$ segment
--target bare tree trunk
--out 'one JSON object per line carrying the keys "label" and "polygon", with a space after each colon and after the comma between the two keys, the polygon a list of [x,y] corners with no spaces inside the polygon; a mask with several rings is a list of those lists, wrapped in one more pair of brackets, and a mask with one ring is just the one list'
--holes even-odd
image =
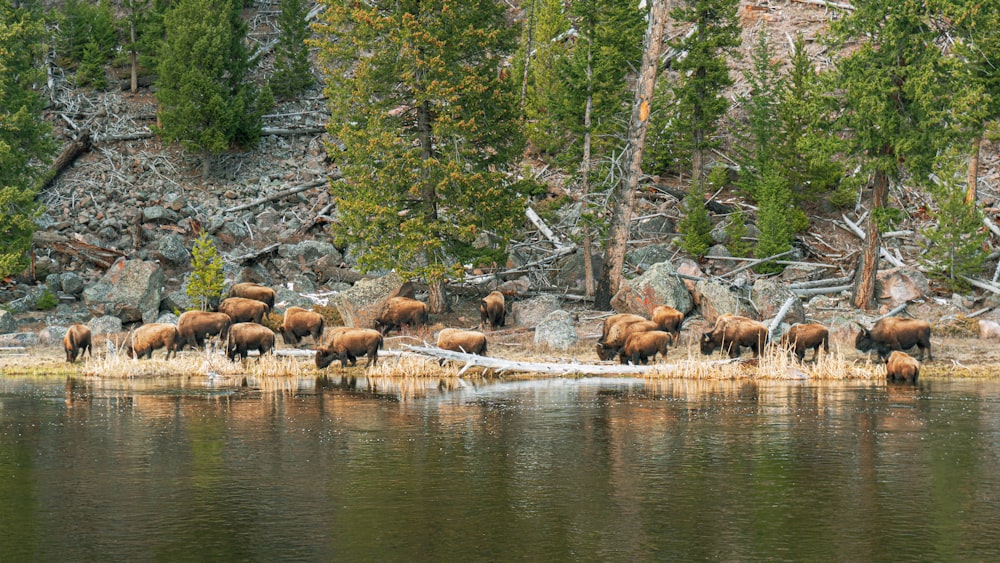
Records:
{"label": "bare tree trunk", "polygon": [[130,59],[130,71],[131,75],[130,90],[133,94],[137,92],[138,84],[138,73],[137,52],[135,49],[135,21],[130,21],[130,39],[131,43],[129,55]]}
{"label": "bare tree trunk", "polygon": [[973,204],[977,201],[977,189],[980,155],[983,136],[979,135],[973,140],[973,149],[970,156],[967,177],[967,184],[966,203]]}
{"label": "bare tree trunk", "polygon": [[203,181],[208,179],[210,175],[211,169],[211,154],[209,150],[205,149],[202,152],[202,179]]}
{"label": "bare tree trunk", "polygon": [[524,69],[522,79],[520,105],[521,111],[526,107],[527,90],[529,75],[532,41],[534,30],[535,0],[531,0],[529,7],[529,16],[526,36]]}
{"label": "bare tree trunk", "polygon": [[872,308],[875,302],[875,284],[877,275],[880,250],[881,235],[878,223],[879,212],[885,205],[888,193],[888,175],[882,171],[877,171],[874,175],[871,211],[868,218],[866,235],[861,267],[857,270],[860,272],[854,290],[854,306],[867,310]]}
{"label": "bare tree trunk", "polygon": [[[419,106],[417,114],[417,125],[422,159],[427,160],[431,159],[434,153],[431,129],[431,122],[430,105],[426,101]],[[439,314],[447,312],[447,301],[445,295],[445,286],[443,280],[428,279],[429,288],[428,307],[430,313]],[[424,180],[421,198],[425,207],[423,211],[428,225],[434,225],[437,221],[437,195],[433,183]],[[434,257],[427,251],[426,256],[428,264],[432,263]]]}
{"label": "bare tree trunk", "polygon": [[428,307],[430,312],[437,314],[447,313],[448,309],[445,286],[443,280],[429,283]]}
{"label": "bare tree trunk", "polygon": [[668,12],[668,0],[652,0],[649,16],[644,49],[632,112],[628,129],[625,160],[627,167],[615,191],[609,239],[605,250],[604,261],[595,296],[595,308],[605,310],[610,309],[610,301],[621,285],[623,267],[636,191],[640,175],[651,102],[654,92],[665,24]]}
{"label": "bare tree trunk", "polygon": [[[586,69],[587,85],[587,92],[584,117],[584,135],[583,156],[581,164],[581,191],[580,198],[585,204],[589,191],[589,176],[591,169],[591,133],[593,100],[592,71],[592,43],[588,41],[587,48],[587,65]],[[591,231],[588,224],[584,223],[583,229],[584,272],[585,280],[585,295],[592,297],[595,292],[595,282],[593,272],[592,245]]]}

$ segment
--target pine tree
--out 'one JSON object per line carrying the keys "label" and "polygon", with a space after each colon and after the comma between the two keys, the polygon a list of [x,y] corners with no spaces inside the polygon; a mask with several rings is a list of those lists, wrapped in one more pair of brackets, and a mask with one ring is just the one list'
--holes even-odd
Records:
{"label": "pine tree", "polygon": [[309,28],[306,19],[307,14],[306,3],[302,0],[281,0],[278,21],[280,35],[275,50],[275,72],[270,82],[272,91],[276,97],[290,98],[310,87],[314,83],[306,41],[309,37]]}
{"label": "pine tree", "polygon": [[316,42],[328,77],[326,90],[331,106],[331,132],[344,146],[330,151],[345,178],[331,187],[340,215],[334,232],[338,240],[355,246],[361,268],[395,268],[403,274],[424,278],[431,286],[429,304],[433,313],[445,310],[444,281],[451,276],[462,276],[464,265],[500,262],[505,244],[475,244],[478,237],[488,234],[503,241],[522,220],[525,201],[513,174],[524,144],[517,109],[516,81],[501,71],[501,66],[514,47],[514,30],[507,24],[503,7],[491,0],[417,0],[361,2],[330,0],[319,31],[325,35]]}
{"label": "pine tree", "polygon": [[748,257],[752,248],[752,244],[744,239],[748,233],[745,215],[740,207],[736,207],[734,211],[728,216],[725,228],[725,232],[728,240],[726,247],[730,254],[735,257]]}
{"label": "pine tree", "polygon": [[[764,172],[760,182],[757,186],[758,202],[759,207],[757,221],[758,239],[755,249],[755,258],[763,259],[791,250],[795,231],[789,220],[790,213],[794,206],[787,181],[777,170],[769,167]],[[784,267],[773,262],[766,262],[754,267],[758,273],[772,273],[781,271]]]}
{"label": "pine tree", "polygon": [[988,234],[983,231],[983,214],[977,202],[966,201],[966,195],[960,172],[962,159],[952,154],[939,158],[938,172],[941,179],[931,185],[929,190],[936,204],[936,208],[930,210],[932,225],[921,232],[927,238],[921,260],[929,275],[944,282],[953,289],[966,289],[970,286],[963,277],[980,273],[987,256],[984,250]]}
{"label": "pine tree", "polygon": [[166,39],[160,54],[157,98],[160,103],[158,132],[167,143],[179,141],[186,150],[202,153],[203,177],[209,176],[211,159],[233,145],[252,146],[258,141],[262,125],[261,117],[271,104],[270,91],[266,89],[259,93],[252,84],[244,81],[251,62],[244,43],[246,25],[241,18],[242,0],[181,0],[165,17]]}
{"label": "pine tree", "polygon": [[35,200],[39,179],[56,149],[50,134],[52,127],[41,118],[44,102],[31,86],[44,82],[43,66],[40,62],[45,34],[40,14],[25,8],[15,8],[9,3],[0,3],[0,278],[22,271],[28,264],[27,254],[30,249],[35,228],[34,219],[41,206]]}
{"label": "pine tree", "polygon": [[202,231],[192,247],[192,271],[189,275],[186,288],[186,294],[199,305],[200,310],[206,310],[210,304],[218,302],[224,289],[223,263],[217,252],[216,246],[206,232]]}
{"label": "pine tree", "polygon": [[559,153],[568,142],[566,131],[558,125],[554,107],[564,96],[568,95],[566,82],[559,76],[558,61],[565,57],[567,49],[571,48],[564,37],[571,25],[560,0],[532,0],[524,5],[528,11],[517,53],[514,60],[513,75],[521,84],[526,137],[538,151],[544,154]]}
{"label": "pine tree", "polygon": [[684,199],[684,216],[678,225],[678,232],[682,235],[681,242],[682,249],[690,255],[698,258],[703,257],[712,244],[711,234],[712,223],[705,205],[705,188],[703,182],[695,182]]}

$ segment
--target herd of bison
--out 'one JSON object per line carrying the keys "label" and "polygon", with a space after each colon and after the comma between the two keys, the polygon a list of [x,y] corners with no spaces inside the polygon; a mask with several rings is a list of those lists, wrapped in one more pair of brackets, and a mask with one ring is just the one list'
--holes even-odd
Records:
{"label": "herd of bison", "polygon": [[[229,296],[220,303],[217,312],[191,311],[183,313],[176,324],[154,323],[141,326],[130,333],[124,348],[130,357],[151,358],[153,350],[164,348],[168,359],[186,346],[204,347],[208,338],[217,336],[224,342],[227,358],[244,360],[252,349],[266,355],[275,348],[275,333],[260,322],[274,307],[275,291],[253,282],[233,285]],[[338,359],[342,367],[353,366],[360,357],[367,356],[367,366],[375,365],[385,335],[395,329],[419,327],[428,324],[428,309],[426,303],[407,297],[393,297],[388,300],[374,324],[375,329],[334,327],[324,335],[324,318],[318,313],[297,307],[287,308],[279,331],[286,345],[298,345],[304,337],[311,336],[316,344],[315,364],[322,370]],[[617,355],[621,363],[646,364],[659,353],[664,358],[669,347],[678,341],[684,314],[668,306],[657,306],[649,319],[635,314],[617,314],[606,318],[596,348],[600,360],[611,360]],[[855,347],[862,352],[875,351],[885,363],[888,381],[916,382],[925,349],[930,360],[930,323],[916,319],[890,317],[879,320],[871,329],[861,328],[855,340]],[[734,358],[739,357],[741,348],[749,348],[757,357],[768,340],[768,329],[764,324],[739,315],[725,314],[719,317],[711,330],[700,335],[700,351],[707,356],[719,348]],[[829,352],[829,330],[820,323],[795,324],[782,335],[780,345],[803,361],[806,351],[812,349],[814,361],[822,349]],[[487,353],[487,340],[484,332],[447,328],[439,332],[437,346],[446,350],[482,355]],[[480,301],[481,328],[494,330],[505,325],[506,305],[503,293],[494,291]],[[92,355],[90,328],[77,323],[67,331],[63,343],[68,363],[72,363],[86,352]],[[920,350],[918,360],[901,351],[915,346]]]}

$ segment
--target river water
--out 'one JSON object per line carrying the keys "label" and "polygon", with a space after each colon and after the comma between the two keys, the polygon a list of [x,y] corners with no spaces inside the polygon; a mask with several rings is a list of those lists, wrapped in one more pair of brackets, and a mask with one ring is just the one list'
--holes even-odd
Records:
{"label": "river water", "polygon": [[259,561],[549,561],[772,560],[777,561],[1000,560],[1000,381],[928,380],[916,388],[871,383],[704,381],[585,378],[523,381],[336,380],[209,381],[199,377],[170,380],[112,380],[0,379],[0,551],[6,561],[240,560]]}

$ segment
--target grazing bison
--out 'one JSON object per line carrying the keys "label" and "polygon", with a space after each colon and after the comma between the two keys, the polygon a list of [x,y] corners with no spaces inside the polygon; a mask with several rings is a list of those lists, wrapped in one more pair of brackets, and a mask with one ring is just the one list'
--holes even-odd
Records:
{"label": "grazing bison", "polygon": [[487,323],[492,331],[505,325],[506,312],[504,295],[499,291],[493,291],[481,300],[480,306],[481,320],[481,326],[485,327]]}
{"label": "grazing bison", "polygon": [[633,315],[632,316],[624,318],[613,324],[607,331],[607,336],[597,343],[596,348],[598,356],[601,360],[609,360],[619,353],[624,346],[629,336],[634,333],[655,330],[659,330],[659,325],[652,321]]}
{"label": "grazing bison", "polygon": [[731,314],[724,314],[718,318],[715,325],[711,331],[703,333],[700,343],[701,354],[710,355],[719,347],[728,353],[731,358],[739,358],[741,351],[741,347],[747,347],[752,350],[754,357],[758,357],[768,337],[768,330],[766,326],[758,322],[748,318]]}
{"label": "grazing bison", "polygon": [[876,351],[884,362],[893,350],[906,350],[916,345],[919,349],[919,355],[918,360],[923,361],[925,348],[929,359],[933,359],[931,351],[930,337],[931,333],[930,324],[922,320],[897,317],[888,317],[880,320],[869,330],[859,324],[860,331],[856,337],[855,344],[856,348],[862,352]]}
{"label": "grazing bison", "polygon": [[633,314],[623,313],[609,316],[604,320],[602,328],[602,334],[598,342],[602,343],[607,341],[611,328],[617,324],[622,323],[630,323],[646,321],[647,319],[641,316]]}
{"label": "grazing bison", "polygon": [[681,325],[684,319],[684,314],[671,306],[661,305],[654,308],[651,316],[653,321],[657,323],[661,330],[672,334],[675,342],[679,339]]}
{"label": "grazing bison", "polygon": [[182,350],[187,344],[193,348],[203,348],[208,337],[217,336],[224,340],[232,323],[231,317],[224,313],[200,311],[187,311],[180,315],[177,326],[178,336],[178,350]]}
{"label": "grazing bison", "polygon": [[357,358],[367,355],[368,361],[365,367],[373,366],[377,364],[378,349],[382,346],[383,336],[379,331],[371,329],[349,328],[339,327],[334,329],[324,345],[316,349],[315,361],[317,368],[322,369],[328,367],[336,358],[341,361],[342,368],[346,368],[348,361],[355,367]]}
{"label": "grazing bison", "polygon": [[92,336],[91,331],[87,326],[80,324],[73,324],[67,331],[63,340],[63,346],[66,353],[67,362],[74,363],[78,356],[81,359],[86,352],[92,359]]}
{"label": "grazing bison", "polygon": [[634,365],[647,364],[650,358],[654,358],[658,352],[664,360],[666,357],[669,345],[673,342],[674,338],[672,334],[661,330],[651,330],[644,332],[634,332],[629,335],[620,353],[619,359],[622,364],[630,363]]}
{"label": "grazing bison", "polygon": [[437,341],[437,347],[447,350],[485,356],[487,351],[487,344],[486,337],[483,333],[476,331],[472,331],[450,328],[445,328],[439,333]]}
{"label": "grazing bison", "polygon": [[888,359],[886,367],[886,376],[888,382],[900,382],[916,384],[918,379],[920,363],[915,359],[903,352],[899,351],[892,351]]}
{"label": "grazing bison", "polygon": [[226,349],[227,357],[231,362],[238,355],[241,361],[247,358],[249,350],[257,350],[261,356],[272,351],[275,345],[275,335],[273,331],[259,324],[249,322],[233,323],[229,330]]}
{"label": "grazing bison", "polygon": [[276,295],[275,291],[270,288],[256,283],[248,282],[234,284],[230,291],[229,297],[238,297],[256,300],[264,303],[268,305],[269,310],[273,309]]}
{"label": "grazing bison", "polygon": [[169,359],[172,352],[175,357],[179,339],[177,327],[172,324],[162,323],[152,323],[138,327],[131,335],[130,341],[127,350],[129,357],[152,359],[152,351],[162,348],[166,349],[165,359]]}
{"label": "grazing bison", "polygon": [[400,328],[405,326],[409,328],[426,325],[428,321],[428,308],[427,304],[408,297],[392,297],[387,301],[381,314],[375,321],[375,326],[383,335],[387,335],[391,330]]}
{"label": "grazing bison", "polygon": [[270,308],[266,303],[253,299],[237,297],[231,297],[223,300],[218,307],[218,312],[227,314],[231,319],[232,323],[252,322],[260,324],[263,316],[270,312]]}
{"label": "grazing bison", "polygon": [[829,330],[821,324],[815,323],[809,324],[797,324],[791,327],[781,338],[781,344],[782,348],[793,351],[800,362],[804,360],[805,351],[812,348],[814,352],[813,362],[816,360],[821,346],[825,352],[829,353]]}
{"label": "grazing bison", "polygon": [[279,329],[285,344],[296,345],[306,336],[311,336],[316,344],[320,344],[324,328],[324,318],[318,313],[298,307],[290,307],[285,312],[283,322]]}

